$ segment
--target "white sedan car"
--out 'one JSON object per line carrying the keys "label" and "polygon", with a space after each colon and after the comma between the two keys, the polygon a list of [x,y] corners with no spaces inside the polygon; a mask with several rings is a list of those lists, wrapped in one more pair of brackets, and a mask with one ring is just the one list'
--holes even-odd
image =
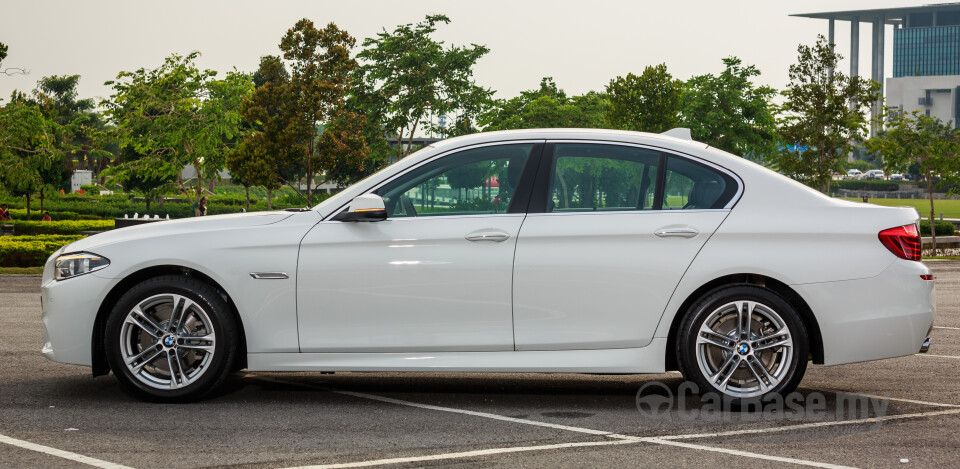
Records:
{"label": "white sedan car", "polygon": [[678,370],[702,390],[744,400],[788,393],[797,387],[809,363],[832,365],[910,355],[926,349],[934,315],[934,283],[929,269],[921,262],[916,211],[835,200],[756,164],[689,139],[688,132],[674,130],[665,135],[599,130],[554,129],[481,133],[435,143],[309,209],[228,215],[160,222],[110,231],[74,242],[49,257],[42,279],[43,354],[54,361],[92,367],[94,376],[113,372],[126,390],[141,398],[163,401],[195,400],[211,392],[232,371],[408,371],[650,373]]}

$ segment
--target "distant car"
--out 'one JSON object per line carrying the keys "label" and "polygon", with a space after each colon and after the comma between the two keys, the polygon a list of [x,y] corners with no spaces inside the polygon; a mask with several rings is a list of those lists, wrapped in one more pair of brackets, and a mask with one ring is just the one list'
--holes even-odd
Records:
{"label": "distant car", "polygon": [[866,171],[860,179],[873,180],[885,180],[885,175],[883,170],[877,169]]}
{"label": "distant car", "polygon": [[859,179],[862,177],[862,173],[860,170],[856,169],[849,169],[847,172],[847,178],[850,179]]}
{"label": "distant car", "polygon": [[894,173],[889,176],[889,180],[894,181],[902,181],[904,178],[902,174],[898,173]]}
{"label": "distant car", "polygon": [[[884,207],[832,198],[752,162],[689,139],[689,131],[666,135],[586,129],[544,129],[480,133],[436,142],[309,208],[201,217],[139,225],[90,236],[59,249],[47,261],[42,278],[43,355],[58,362],[92,366],[94,376],[113,372],[126,391],[152,401],[190,401],[208,395],[235,370],[261,371],[651,373],[679,370],[702,391],[736,399],[758,399],[795,390],[809,363],[836,365],[909,355],[925,349],[934,318],[934,277],[921,260],[918,212],[912,207]],[[67,382],[53,385],[68,393]]]}

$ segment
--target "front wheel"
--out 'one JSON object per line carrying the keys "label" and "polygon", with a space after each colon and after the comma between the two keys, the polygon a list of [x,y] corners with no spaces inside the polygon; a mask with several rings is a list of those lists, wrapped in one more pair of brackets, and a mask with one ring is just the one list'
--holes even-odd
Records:
{"label": "front wheel", "polygon": [[797,310],[779,294],[761,287],[750,285],[736,285],[713,291],[695,303],[688,312],[680,327],[676,351],[680,370],[687,379],[696,383],[702,392],[718,392],[727,398],[736,400],[761,399],[772,394],[784,395],[794,391],[802,378],[806,368],[809,349],[807,332]]}
{"label": "front wheel", "polygon": [[228,374],[236,354],[235,322],[227,304],[210,285],[191,277],[170,275],[149,279],[135,286],[119,299],[107,320],[105,334],[105,348],[110,366],[125,391],[141,399],[163,402],[191,401],[201,398],[216,388]]}

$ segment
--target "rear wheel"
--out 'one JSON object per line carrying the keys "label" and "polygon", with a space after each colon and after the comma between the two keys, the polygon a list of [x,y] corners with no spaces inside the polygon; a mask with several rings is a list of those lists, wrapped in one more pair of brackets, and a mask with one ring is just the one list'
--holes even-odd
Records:
{"label": "rear wheel", "polygon": [[718,392],[730,399],[761,399],[772,394],[787,394],[795,390],[805,372],[809,350],[808,337],[803,323],[796,309],[787,301],[775,292],[754,285],[736,285],[713,291],[695,303],[680,326],[676,352],[680,369],[685,378],[696,383],[702,392]]}
{"label": "rear wheel", "polygon": [[155,401],[187,401],[199,399],[215,389],[228,374],[237,353],[235,321],[225,301],[207,284],[191,277],[169,275],[147,280],[135,286],[119,299],[106,323],[105,348],[110,366],[124,390],[139,398]]}

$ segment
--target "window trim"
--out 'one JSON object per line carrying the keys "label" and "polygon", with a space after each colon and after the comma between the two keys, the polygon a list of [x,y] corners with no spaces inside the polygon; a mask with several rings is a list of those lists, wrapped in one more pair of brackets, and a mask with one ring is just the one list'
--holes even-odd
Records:
{"label": "window trim", "polygon": [[[439,215],[429,215],[410,217],[387,218],[391,221],[427,219],[434,219],[438,218],[451,219],[466,217],[490,217],[525,214],[530,202],[539,165],[543,158],[545,146],[545,139],[519,139],[480,143],[450,149],[432,156],[398,173],[393,175],[358,195],[374,193],[382,187],[407,174],[442,158],[458,153],[479,148],[520,144],[534,144],[523,170],[514,198],[506,212],[502,213],[477,214]],[[320,223],[331,222],[341,212],[349,208],[350,200],[326,216]],[[526,206],[520,208],[525,202]]]}
{"label": "window trim", "polygon": [[[712,211],[728,211],[734,207],[741,198],[744,191],[744,184],[741,178],[735,173],[724,167],[699,157],[672,149],[651,145],[609,140],[579,139],[551,139],[546,141],[540,158],[539,169],[527,213],[531,215],[535,214],[556,215],[646,213],[661,213],[666,212],[675,213],[684,212],[688,213]],[[550,212],[546,211],[551,174],[555,158],[556,144],[589,144],[621,146],[657,151],[660,153],[653,210],[595,211],[572,212]],[[666,211],[662,209],[662,189],[666,176],[666,161],[670,156],[698,163],[727,175],[733,179],[737,186],[737,190],[728,202],[722,208],[714,209],[676,210]]]}

